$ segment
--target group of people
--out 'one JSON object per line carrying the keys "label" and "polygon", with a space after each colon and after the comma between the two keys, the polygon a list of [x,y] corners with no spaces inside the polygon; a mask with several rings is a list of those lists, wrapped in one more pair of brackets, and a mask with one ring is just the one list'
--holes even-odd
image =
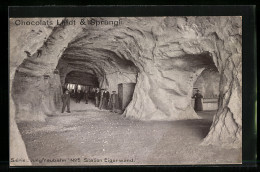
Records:
{"label": "group of people", "polygon": [[82,91],[84,90],[77,90],[75,93],[76,103],[80,103],[81,99],[85,100],[85,103],[88,104],[89,96],[89,91],[88,90]]}
{"label": "group of people", "polygon": [[96,88],[95,91],[95,106],[99,108],[101,111],[101,109],[105,109],[106,110],[111,109],[111,110],[113,113],[117,111],[115,111],[116,102],[117,94],[116,96],[116,91],[112,91],[112,92],[111,96],[109,92],[107,89],[102,89]]}
{"label": "group of people", "polygon": [[[112,91],[112,92],[111,96],[109,92],[107,89],[104,89],[94,88],[94,90],[95,106],[97,107],[101,110],[102,109],[107,110],[111,109],[111,112],[115,113],[116,111],[116,106],[117,96],[116,91]],[[68,89],[67,88],[62,96],[62,100],[63,104],[62,109],[62,114],[67,106],[67,112],[70,113],[70,93]],[[85,99],[85,103],[88,104],[89,99],[89,95],[90,95],[88,90],[83,91],[81,90],[77,90],[75,93],[76,103],[80,103],[81,99],[83,98]]]}
{"label": "group of people", "polygon": [[[94,88],[95,106],[99,108],[100,110],[102,109],[107,110],[111,109],[112,113],[116,112],[116,106],[117,96],[116,91],[112,91],[112,92],[111,96],[109,92],[107,89],[104,89]],[[194,108],[195,111],[203,111],[202,101],[203,97],[199,90],[197,90],[197,92],[191,97],[195,99]],[[65,90],[65,92],[62,96],[62,100],[63,104],[62,109],[62,114],[67,106],[67,112],[70,113],[70,95],[69,90]],[[78,90],[76,93],[76,103],[80,103],[80,100],[84,97],[86,104],[88,104],[89,96],[89,92],[88,90],[82,91]]]}

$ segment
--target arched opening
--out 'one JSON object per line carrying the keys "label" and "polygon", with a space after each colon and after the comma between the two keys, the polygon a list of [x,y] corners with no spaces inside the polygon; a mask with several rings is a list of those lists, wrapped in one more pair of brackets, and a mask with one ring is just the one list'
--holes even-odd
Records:
{"label": "arched opening", "polygon": [[[99,108],[100,104],[103,104],[101,100],[102,96],[98,94],[98,104],[96,101],[97,94],[96,96],[97,88],[103,95],[103,91],[107,90],[109,99],[105,103],[106,110],[112,110],[113,105],[111,103],[110,99],[114,91],[116,99],[114,107],[116,112],[120,114],[124,112],[129,103],[132,99],[134,89],[137,78],[138,69],[134,63],[130,60],[119,57],[117,54],[110,50],[107,50],[103,47],[95,47],[85,46],[81,44],[87,40],[84,37],[85,33],[83,32],[80,36],[76,37],[68,46],[64,51],[56,67],[59,71],[60,75],[61,84],[63,88],[68,87],[68,83],[73,84],[74,91],[70,93],[74,101],[78,95],[77,90],[78,86],[83,87],[82,91],[84,92],[86,87],[88,90],[88,96],[90,103],[95,104],[95,106]],[[84,109],[86,110],[90,106],[82,105],[80,107],[78,103],[76,110],[80,111]],[[83,92],[81,98],[86,97]]]}
{"label": "arched opening", "polygon": [[[203,70],[193,85],[192,102],[191,101],[192,106],[199,116],[200,116],[206,119],[213,120],[213,117],[216,113],[218,109],[219,90],[220,80],[220,75],[217,69],[215,68],[208,68],[204,70]],[[195,105],[195,99],[194,95],[198,92],[204,97],[202,99],[197,101],[201,101],[201,109],[197,107],[195,107],[199,105]]]}

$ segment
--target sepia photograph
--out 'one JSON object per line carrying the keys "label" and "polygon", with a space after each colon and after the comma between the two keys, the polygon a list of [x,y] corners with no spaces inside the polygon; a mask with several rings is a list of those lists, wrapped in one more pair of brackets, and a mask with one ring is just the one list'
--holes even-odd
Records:
{"label": "sepia photograph", "polygon": [[10,166],[108,166],[121,165],[125,166],[140,165],[191,165],[242,164],[242,16],[153,16],[149,17],[89,17],[9,18],[9,116]]}

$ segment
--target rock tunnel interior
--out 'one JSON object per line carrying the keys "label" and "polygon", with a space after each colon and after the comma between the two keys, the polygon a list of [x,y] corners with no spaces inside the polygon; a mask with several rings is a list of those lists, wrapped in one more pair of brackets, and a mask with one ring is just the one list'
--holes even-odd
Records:
{"label": "rock tunnel interior", "polygon": [[[112,28],[84,28],[78,31],[71,27],[58,27],[54,29],[39,51],[33,52],[16,68],[12,86],[12,97],[14,101],[17,121],[22,120],[44,120],[48,114],[59,113],[61,108],[61,101],[62,87],[66,82],[66,77],[73,72],[84,73],[95,77],[100,88],[107,88],[111,92],[118,89],[118,84],[125,83],[135,83],[135,88],[131,101],[124,111],[123,116],[140,120],[174,120],[199,119],[191,104],[191,99],[194,87],[200,87],[201,80],[211,82],[206,76],[210,73],[215,76],[219,73],[219,93],[218,111],[209,136],[217,139],[221,129],[214,130],[214,126],[224,127],[225,133],[230,133],[230,128],[226,128],[226,120],[227,116],[232,127],[232,134],[227,134],[223,138],[230,137],[239,143],[241,137],[233,133],[242,133],[241,112],[232,105],[240,102],[241,92],[241,84],[239,80],[241,68],[241,51],[240,18],[232,19],[227,18],[213,19],[221,23],[216,25],[206,25],[211,22],[211,18],[186,18],[160,18],[152,20],[137,20],[142,23],[136,24],[136,19],[125,19],[125,26]],[[218,29],[222,28],[223,22],[230,32],[219,32]],[[197,30],[193,27],[192,22],[202,30]],[[234,32],[238,33],[233,35],[227,35]],[[209,27],[208,32],[204,30]]]}
{"label": "rock tunnel interior", "polygon": [[[133,61],[121,57],[108,47],[96,48],[89,47],[81,44],[86,42],[83,35],[83,37],[76,37],[75,40],[69,43],[68,47],[64,48],[63,52],[53,73],[60,82],[54,81],[50,75],[43,75],[43,85],[47,83],[55,86],[54,82],[61,87],[62,92],[56,95],[62,94],[66,84],[70,83],[102,88],[106,88],[109,92],[116,91],[118,92],[118,84],[137,83],[138,79],[138,72],[146,73],[146,71],[140,71],[140,67],[136,66]],[[196,55],[191,55],[187,54],[170,61],[167,60],[161,61],[155,65],[161,69],[169,71],[169,70],[174,69],[170,72],[172,79],[177,81],[179,85],[188,82],[182,82],[189,79],[191,82],[185,86],[179,91],[174,88],[168,85],[162,87],[169,87],[163,89],[162,95],[158,91],[156,95],[151,94],[150,97],[154,103],[158,103],[159,109],[169,116],[171,116],[169,109],[170,107],[168,103],[160,107],[160,97],[165,95],[164,92],[170,96],[185,96],[190,98],[193,93],[190,87],[195,88],[200,87],[203,93],[212,94],[215,90],[208,88],[213,86],[211,82],[206,82],[211,79],[213,82],[215,75],[210,75],[216,73],[217,69],[210,53],[206,52]],[[35,64],[31,59],[25,59],[16,72],[17,79],[13,83],[19,82],[17,83],[26,82],[26,79],[33,79],[19,69],[20,68],[24,69],[29,68],[30,64]],[[56,97],[52,104],[54,110],[61,105],[60,99]],[[15,95],[20,94],[23,89],[14,87],[13,91]],[[154,78],[154,81],[149,81],[149,84],[152,84],[158,80]],[[207,86],[203,85],[202,80],[208,84]],[[114,43],[107,42],[106,45],[110,45]],[[182,63],[182,68],[178,65]],[[163,75],[164,79],[168,77]],[[214,83],[215,83],[220,80],[215,80]],[[159,71],[163,74],[164,71]],[[30,107],[34,106],[32,103]],[[46,90],[49,87],[45,87]],[[47,100],[46,104],[49,104]]]}
{"label": "rock tunnel interior", "polygon": [[[137,79],[138,68],[134,64],[132,61],[120,58],[112,51],[105,50],[107,48],[94,50],[84,49],[84,47],[79,47],[75,48],[75,44],[79,44],[75,41],[67,47],[60,59],[56,68],[59,72],[60,77],[61,81],[61,85],[64,91],[66,84],[74,84],[78,85],[83,86],[83,89],[87,88],[90,93],[90,99],[94,99],[94,88],[107,89],[111,95],[112,91],[116,91],[116,94],[120,93],[119,97],[122,97],[125,92],[129,92],[130,89],[124,88],[124,92],[120,92],[120,85],[131,85],[130,91],[129,95],[124,95],[125,99],[121,98],[119,104],[124,104],[125,100],[128,104],[132,97],[133,90]],[[118,105],[117,106],[121,111],[126,108]]]}
{"label": "rock tunnel interior", "polygon": [[[120,84],[136,84],[138,80],[138,74],[140,71],[134,63],[130,60],[122,59],[116,55],[113,51],[109,51],[102,49],[95,50],[95,57],[87,53],[90,50],[83,50],[78,47],[72,47],[76,42],[67,47],[59,60],[52,77],[48,75],[43,76],[43,82],[38,86],[42,87],[42,93],[46,93],[46,89],[54,86],[54,85],[58,86],[58,90],[49,91],[57,95],[53,100],[46,100],[46,105],[43,113],[51,113],[53,111],[47,112],[50,107],[54,110],[58,111],[61,105],[60,96],[62,95],[67,84],[73,84],[86,86],[89,88],[99,88],[108,89],[109,93],[116,90],[118,94]],[[182,90],[186,96],[188,96],[192,107],[192,103],[191,95],[194,94],[194,88],[199,88],[207,98],[217,98],[218,94],[219,74],[212,57],[208,52],[197,55],[186,55],[175,59],[175,61],[170,63],[166,61],[159,64],[158,65],[163,68],[169,68],[169,65],[173,65],[180,63],[185,63],[184,67],[177,70],[184,73],[181,77],[176,75],[172,77],[180,83],[185,79],[190,79],[191,83],[185,86],[187,90]],[[22,86],[24,86],[33,80],[34,76],[31,77],[17,69],[15,83],[19,83],[19,88],[14,86],[13,95],[22,94]],[[165,90],[169,96],[180,94],[177,91],[169,86]],[[154,102],[160,104],[156,99],[160,98],[160,96],[164,95],[163,91],[161,95],[158,91],[158,95],[151,96]],[[21,65],[21,67],[28,65],[32,61],[26,60]],[[22,113],[24,109],[32,107],[36,105],[31,102],[30,107],[22,106]],[[167,106],[162,106],[165,113],[170,113],[166,111],[171,107],[166,105]],[[126,106],[131,102],[134,89],[131,93],[129,100]],[[33,94],[34,88],[28,93]],[[47,83],[49,87],[45,87]],[[186,73],[188,73],[189,78],[188,78]],[[126,107],[122,110],[128,109]]]}
{"label": "rock tunnel interior", "polygon": [[[110,93],[113,91],[120,92],[119,84],[136,84],[140,70],[132,61],[120,58],[117,54],[105,47],[96,49],[89,49],[84,47],[80,47],[78,41],[74,41],[66,48],[60,59],[56,68],[59,72],[62,88],[67,83],[71,83],[100,88],[101,89],[107,89]],[[197,55],[185,55],[175,59],[175,61],[169,64],[174,66],[173,63],[185,63],[184,68],[179,71],[192,72],[191,79],[192,77],[192,82],[193,88],[199,88],[202,90],[202,94],[206,94],[206,98],[213,99],[217,99],[219,93],[218,89],[219,81],[219,73],[217,68],[210,53],[206,52]],[[125,110],[132,99],[133,93],[133,89],[129,95],[123,95],[128,97],[127,104],[120,110]],[[217,110],[217,100],[211,102],[211,105],[214,104],[212,108],[210,106],[209,110]],[[175,95],[174,89],[167,90],[170,94]],[[164,65],[167,69],[167,64],[163,62],[159,65]],[[190,91],[186,90],[186,94],[190,96]],[[194,106],[191,98],[190,103]],[[83,39],[78,38],[79,42]],[[195,93],[193,89],[192,94]]]}

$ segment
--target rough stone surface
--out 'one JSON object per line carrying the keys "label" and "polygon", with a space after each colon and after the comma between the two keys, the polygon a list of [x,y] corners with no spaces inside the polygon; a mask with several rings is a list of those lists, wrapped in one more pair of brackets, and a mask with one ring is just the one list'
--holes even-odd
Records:
{"label": "rough stone surface", "polygon": [[[124,116],[141,120],[175,120],[199,118],[192,108],[190,100],[194,83],[205,69],[216,68],[220,74],[219,97],[219,108],[208,135],[202,144],[212,144],[236,147],[241,147],[242,137],[242,32],[242,17],[166,17],[150,18],[121,18],[124,24],[117,27],[111,26],[84,26],[80,27],[70,26],[53,28],[46,40],[42,40],[41,53],[39,58],[37,51],[31,57],[27,57],[17,69],[13,84],[12,96],[16,106],[16,117],[26,120],[39,116],[43,117],[50,112],[56,112],[54,104],[59,103],[50,98],[46,98],[51,95],[43,90],[41,83],[45,83],[48,89],[51,85],[55,85],[57,94],[61,83],[55,83],[53,71],[57,68],[60,72],[62,83],[67,73],[73,70],[93,72],[98,78],[100,87],[106,87],[110,90],[116,89],[117,83],[128,82],[137,82],[132,101],[124,112]],[[23,48],[19,47],[15,50],[22,54]],[[11,61],[21,57],[10,56]],[[44,76],[49,76],[48,83],[45,82]],[[45,98],[39,99],[43,91]],[[39,109],[43,109],[42,114],[39,114]],[[12,44],[10,50],[14,51]]]}
{"label": "rough stone surface", "polygon": [[[49,35],[52,31],[52,28],[42,27],[40,26],[16,27],[14,23],[14,19],[10,19],[10,55],[9,66],[10,88],[9,94],[10,100],[10,117],[9,115],[10,123],[10,158],[28,159],[26,150],[25,145],[22,139],[15,120],[16,108],[12,96],[12,86],[15,73],[16,69],[23,61],[23,60],[27,58],[25,51],[31,54],[37,51],[37,50],[41,45],[44,40],[46,40]],[[24,165],[29,165],[32,163],[28,162]]]}

